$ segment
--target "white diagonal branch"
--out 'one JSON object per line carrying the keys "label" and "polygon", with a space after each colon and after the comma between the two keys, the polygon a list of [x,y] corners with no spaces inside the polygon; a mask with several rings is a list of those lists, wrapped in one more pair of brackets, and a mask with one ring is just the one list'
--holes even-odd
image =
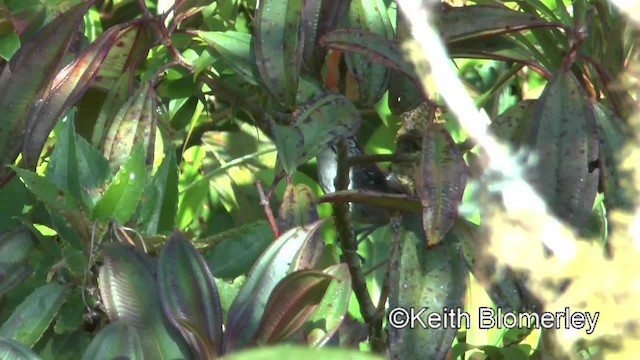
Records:
{"label": "white diagonal branch", "polygon": [[459,122],[460,126],[467,132],[486,153],[489,161],[485,171],[494,172],[504,179],[501,188],[502,197],[506,210],[513,213],[533,213],[542,221],[541,228],[542,240],[561,262],[569,261],[575,256],[577,249],[575,240],[564,231],[561,223],[548,213],[545,203],[523,177],[520,165],[507,146],[501,143],[488,132],[489,119],[486,114],[478,110],[470,96],[466,91],[451,63],[442,40],[431,24],[431,19],[427,6],[430,1],[412,0],[398,0],[399,8],[405,15],[411,27],[411,32],[417,45],[411,48],[411,56],[416,65],[423,60],[429,64],[430,74],[425,71],[419,74],[425,87],[428,83],[427,78],[430,76],[442,97]]}

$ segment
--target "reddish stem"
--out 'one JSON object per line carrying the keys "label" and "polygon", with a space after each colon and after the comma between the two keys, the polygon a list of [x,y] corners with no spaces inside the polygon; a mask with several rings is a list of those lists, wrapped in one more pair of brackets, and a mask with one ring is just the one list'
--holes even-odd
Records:
{"label": "reddish stem", "polygon": [[279,237],[280,233],[274,216],[271,209],[270,204],[270,200],[269,202],[270,197],[266,196],[261,183],[258,179],[255,183],[257,188],[260,199],[260,205],[263,206],[265,214],[268,220],[276,238]]}

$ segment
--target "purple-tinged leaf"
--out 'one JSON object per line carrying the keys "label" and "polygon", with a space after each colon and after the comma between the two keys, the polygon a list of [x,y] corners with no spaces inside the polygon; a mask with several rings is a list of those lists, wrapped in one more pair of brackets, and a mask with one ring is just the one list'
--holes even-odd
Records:
{"label": "purple-tinged leaf", "polygon": [[[191,243],[180,233],[175,230],[159,254],[158,263],[158,281],[160,297],[164,312],[175,328],[179,330],[185,340],[200,357],[209,359],[214,358],[220,354],[222,349],[222,327],[223,321],[221,304],[214,278],[204,260]],[[190,327],[182,326],[186,322]]]}
{"label": "purple-tinged leaf", "polygon": [[23,149],[23,158],[24,164],[27,168],[34,169],[46,140],[60,117],[82,97],[104,65],[110,53],[119,40],[121,33],[133,27],[125,24],[115,26],[107,30],[94,42],[80,54],[78,58],[62,69],[53,80],[51,87],[42,98],[42,103],[38,106],[32,108],[29,114]]}
{"label": "purple-tinged leaf", "polygon": [[[358,84],[360,104],[364,106],[371,106],[377,102],[384,94],[387,90],[389,78],[389,70],[384,65],[371,60],[369,56],[353,53],[346,53],[344,58],[346,63],[347,68]],[[379,35],[388,42],[394,38],[394,31],[388,15],[385,3],[381,0],[351,0],[347,18],[347,27],[365,30],[375,34]]]}
{"label": "purple-tinged leaf", "polygon": [[[430,249],[424,246],[424,240],[420,233],[402,228],[400,235],[402,243],[396,257],[391,259],[389,307],[407,309],[425,307],[432,311],[446,317],[445,309],[456,309],[464,307],[464,296],[467,289],[468,269],[459,252],[459,243],[453,232],[449,233],[446,238],[440,245]],[[424,328],[418,327],[389,328],[388,343],[390,358],[397,359],[445,359],[447,354],[451,349],[452,343],[458,331],[455,327],[434,327]]]}
{"label": "purple-tinged leaf", "polygon": [[319,229],[324,221],[321,220],[307,226],[294,228],[284,233],[269,246],[256,262],[230,308],[227,319],[225,346],[225,352],[245,346],[254,336],[265,310],[269,295],[279,282],[288,274],[296,270],[299,263],[300,252]]}
{"label": "purple-tinged leaf", "polygon": [[109,91],[117,80],[121,77],[123,73],[129,73],[133,78],[133,71],[135,66],[146,59],[152,40],[149,28],[146,24],[147,20],[144,19],[140,20],[134,20],[130,23],[122,24],[115,44],[110,50],[97,76],[92,80],[91,86],[105,91]]}
{"label": "purple-tinged leaf", "polygon": [[528,144],[538,157],[538,163],[529,173],[529,179],[535,188],[545,200],[555,215],[577,229],[582,229],[590,217],[597,190],[600,170],[590,168],[599,155],[599,145],[597,124],[590,102],[576,77],[570,72],[561,71],[552,82],[548,83],[543,93],[537,102],[533,117]]}
{"label": "purple-tinged leaf", "polygon": [[256,333],[255,342],[259,345],[269,345],[285,339],[301,327],[318,306],[322,300],[333,277],[318,270],[300,270],[292,273],[283,278],[273,290],[266,305],[260,325]]}
{"label": "purple-tinged leaf", "polygon": [[323,346],[339,329],[347,313],[352,292],[351,285],[351,277],[348,267],[344,262],[327,268],[323,272],[333,277],[328,287],[322,300],[314,312],[308,319],[305,325],[304,330],[306,341],[310,346],[319,347]]}
{"label": "purple-tinged leaf", "polygon": [[352,52],[364,55],[368,57],[372,60],[380,63],[388,67],[401,71],[413,79],[416,76],[412,65],[404,59],[401,51],[393,41],[373,32],[359,29],[351,29],[341,29],[335,30],[322,36],[319,42],[321,46],[327,47],[331,49],[347,52]]}
{"label": "purple-tinged leaf", "polygon": [[473,39],[465,40],[453,43],[448,46],[449,53],[452,58],[490,59],[528,64],[536,60],[534,55],[526,48],[508,35],[500,35],[486,38]]}
{"label": "purple-tinged leaf", "polygon": [[543,27],[562,27],[560,23],[547,21],[535,15],[519,11],[512,10],[506,7],[474,5],[476,6],[450,7],[443,9],[441,23],[443,24],[441,34],[444,40],[448,43],[475,38],[485,37]]}
{"label": "purple-tinged leaf", "polygon": [[345,14],[347,14],[350,0],[324,0],[320,1],[312,0],[303,0],[304,5],[301,22],[301,31],[304,37],[303,54],[303,66],[313,75],[320,75],[326,57],[327,51],[324,47],[318,46],[318,41],[321,36],[335,29],[340,23]]}
{"label": "purple-tinged leaf", "polygon": [[138,334],[143,352],[145,358],[160,359],[178,359],[186,358],[188,352],[185,344],[179,334],[171,325],[163,313],[158,290],[154,275],[155,267],[154,260],[143,253],[128,245],[114,242],[104,242],[101,247],[104,258],[104,264],[100,267],[98,280],[101,297],[107,314],[110,321],[119,321],[133,328]]}
{"label": "purple-tinged leaf", "polygon": [[0,122],[0,182],[5,180],[10,173],[4,166],[14,162],[22,148],[24,140],[22,136],[27,129],[28,124],[27,119],[31,108],[42,105],[41,97],[49,87],[73,39],[73,35],[93,1],[89,1],[76,6],[66,13],[55,19],[41,29],[28,41],[21,48],[4,67],[0,75],[0,111],[3,115]]}
{"label": "purple-tinged leaf", "polygon": [[[310,224],[319,220],[315,202],[315,195],[309,187],[303,184],[298,184],[288,183],[283,197],[283,201],[280,207],[278,215],[278,227],[281,233],[285,232],[295,227]],[[303,253],[300,258],[301,263],[300,268],[313,268],[321,257],[324,250],[324,242],[321,238],[319,233],[316,233],[304,248]]]}

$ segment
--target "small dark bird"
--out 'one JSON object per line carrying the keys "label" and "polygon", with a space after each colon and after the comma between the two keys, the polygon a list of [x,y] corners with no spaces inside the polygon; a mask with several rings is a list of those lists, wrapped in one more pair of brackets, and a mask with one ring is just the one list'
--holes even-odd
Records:
{"label": "small dark bird", "polygon": [[[375,164],[368,164],[354,166],[350,168],[350,181],[348,190],[361,190],[385,193],[390,192],[387,183],[386,174]],[[350,208],[352,221],[363,224],[373,225],[366,229],[367,233],[364,238],[374,230],[380,226],[388,224],[390,220],[390,216],[389,211],[381,207],[365,204],[351,203]],[[337,172],[337,151],[335,146],[331,146],[317,155],[317,160],[318,180],[325,194],[331,193],[335,192],[335,180]],[[347,137],[348,153],[349,157],[363,154],[362,149],[358,143],[356,137]]]}

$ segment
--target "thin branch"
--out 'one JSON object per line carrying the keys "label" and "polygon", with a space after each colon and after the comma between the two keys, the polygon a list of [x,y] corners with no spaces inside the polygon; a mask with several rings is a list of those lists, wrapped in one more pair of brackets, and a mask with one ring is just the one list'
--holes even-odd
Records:
{"label": "thin branch", "polygon": [[275,238],[279,238],[280,232],[278,226],[270,206],[270,196],[266,196],[261,183],[258,179],[255,183],[257,188],[260,199],[260,205],[263,206],[265,214],[267,218],[274,233]]}
{"label": "thin branch", "polygon": [[523,177],[521,171],[513,171],[521,168],[519,160],[510,154],[509,148],[490,134],[488,130],[489,119],[486,114],[479,111],[451,66],[446,49],[438,33],[431,25],[431,16],[423,1],[411,0],[399,0],[398,5],[409,21],[414,42],[404,45],[410,48],[410,56],[415,64],[426,60],[429,64],[430,74],[424,70],[420,75],[424,84],[431,75],[441,95],[462,127],[485,152],[488,158],[487,171],[498,175],[505,180],[500,190],[506,211],[516,213],[526,211],[541,215],[543,228],[549,231],[542,241],[562,263],[572,260],[577,252],[577,245],[574,239],[565,235],[563,225],[547,212],[546,204]]}
{"label": "thin branch", "polygon": [[[359,304],[360,310],[364,320],[369,326],[369,334],[370,344],[374,351],[384,351],[385,345],[382,339],[382,327],[383,319],[379,314],[370,296],[365,277],[363,273],[357,251],[357,243],[355,239],[351,222],[348,203],[332,203],[334,220],[338,237],[344,258],[350,271],[354,293]],[[343,139],[337,145],[337,157],[338,164],[336,178],[336,191],[347,190],[349,183],[349,168],[346,161],[348,154],[347,142]]]}

